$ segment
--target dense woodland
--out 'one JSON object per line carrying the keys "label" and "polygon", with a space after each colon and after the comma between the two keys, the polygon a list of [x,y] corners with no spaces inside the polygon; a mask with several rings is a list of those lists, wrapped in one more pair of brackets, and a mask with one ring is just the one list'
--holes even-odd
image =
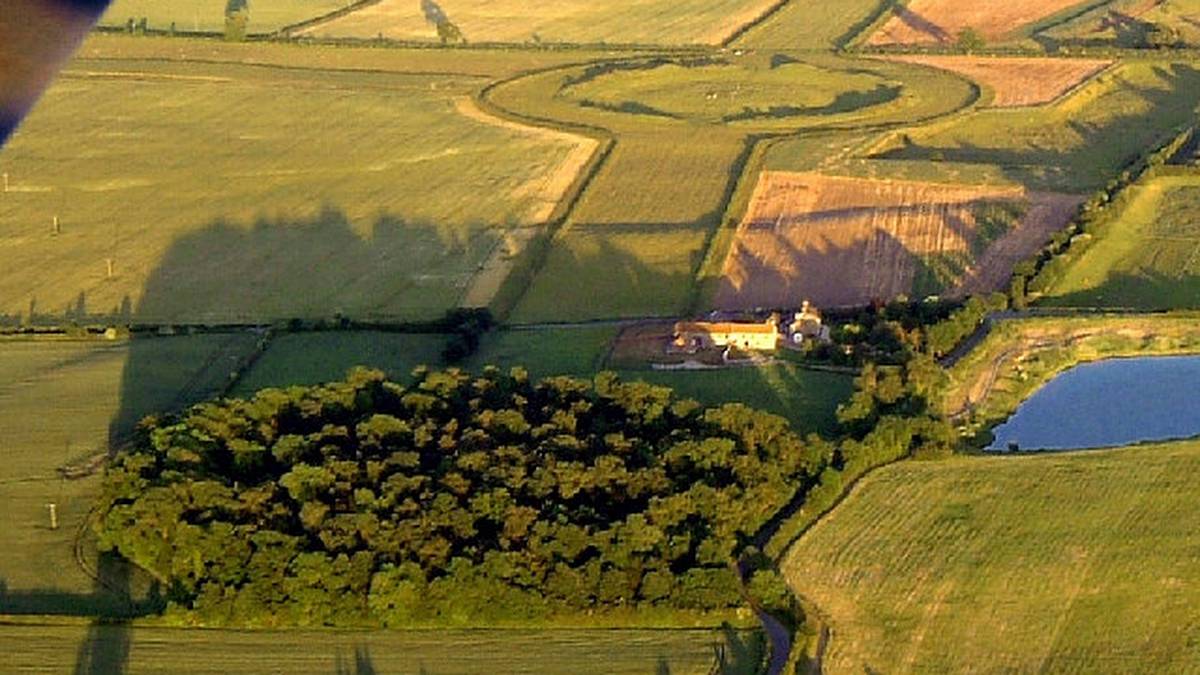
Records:
{"label": "dense woodland", "polygon": [[[263,391],[252,399],[204,403],[179,416],[147,419],[133,448],[120,454],[108,471],[98,529],[102,548],[118,551],[159,579],[175,609],[207,624],[479,624],[536,619],[575,611],[632,608],[717,611],[746,603],[734,562],[764,525],[838,461],[835,445],[814,437],[802,439],[780,418],[733,404],[711,410],[673,396],[671,390],[601,374],[590,382],[557,377],[534,383],[520,368],[506,374],[492,368],[480,375],[420,369],[407,384],[392,383],[377,371],[355,370],[344,383]],[[770,578],[752,579],[751,587],[770,588]]]}

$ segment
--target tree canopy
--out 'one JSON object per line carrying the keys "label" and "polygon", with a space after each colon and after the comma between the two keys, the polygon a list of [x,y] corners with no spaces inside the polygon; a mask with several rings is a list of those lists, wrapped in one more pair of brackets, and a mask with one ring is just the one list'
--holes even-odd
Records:
{"label": "tree canopy", "polygon": [[225,400],[198,405],[179,415],[146,419],[132,448],[117,457],[107,472],[97,528],[102,549],[118,551],[162,582],[174,610],[202,623],[243,625],[470,624],[541,618],[577,611],[648,607],[700,611],[734,608],[744,603],[734,561],[773,516],[818,481],[835,457],[835,447],[813,436],[802,440],[781,418],[734,404],[709,409],[654,385],[624,382],[607,372],[589,381],[557,377],[533,382],[523,370],[486,369],[481,375],[418,369],[408,383],[390,381],[380,372],[358,369],[344,381],[320,386],[265,390],[248,400]]}

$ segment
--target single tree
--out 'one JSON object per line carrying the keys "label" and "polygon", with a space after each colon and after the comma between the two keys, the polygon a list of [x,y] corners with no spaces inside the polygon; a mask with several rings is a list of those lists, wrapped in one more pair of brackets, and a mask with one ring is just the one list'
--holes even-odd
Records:
{"label": "single tree", "polygon": [[225,40],[230,41],[244,41],[247,35],[247,27],[249,16],[248,0],[227,0],[225,11]]}
{"label": "single tree", "polygon": [[986,46],[985,40],[980,32],[973,28],[968,27],[960,31],[957,38],[957,45],[963,52],[970,53],[980,50]]}

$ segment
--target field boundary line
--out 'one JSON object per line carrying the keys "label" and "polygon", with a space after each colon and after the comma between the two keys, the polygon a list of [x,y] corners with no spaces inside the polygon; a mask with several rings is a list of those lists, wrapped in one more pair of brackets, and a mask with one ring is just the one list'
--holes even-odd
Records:
{"label": "field boundary line", "polygon": [[457,77],[484,80],[490,80],[493,76],[455,71],[424,71],[390,70],[377,68],[329,67],[321,67],[252,61],[238,61],[222,59],[196,58],[191,57],[181,58],[173,58],[169,56],[159,56],[152,58],[140,58],[109,56],[87,56],[78,58],[77,63],[96,62],[146,62],[168,64],[198,64],[218,66],[235,66],[297,72],[326,73],[339,73],[420,77]]}
{"label": "field boundary line", "polygon": [[738,28],[723,40],[718,43],[718,47],[727,48],[734,46],[733,43],[746,36],[747,33],[767,23],[785,8],[792,3],[792,0],[779,0],[767,8],[757,17]]}
{"label": "field boundary line", "polygon": [[278,37],[293,38],[295,31],[307,30],[335,20],[382,2],[384,0],[357,0],[350,4],[323,15],[292,24],[286,25],[273,32],[263,34],[269,37]]}
{"label": "field boundary line", "polygon": [[866,16],[835,40],[835,46],[838,51],[855,50],[863,46],[866,41],[896,14],[896,10],[907,6],[910,0],[882,0],[874,12]]}
{"label": "field boundary line", "polygon": [[1022,32],[1024,36],[1036,41],[1038,37],[1048,40],[1056,40],[1043,34],[1048,31],[1067,24],[1091,12],[1106,6],[1115,4],[1116,0],[1093,0],[1093,1],[1063,10],[1040,20],[1026,27]]}
{"label": "field boundary line", "polygon": [[1021,106],[1011,106],[1004,109],[1021,111],[1043,107],[1049,108],[1061,105],[1092,85],[1100,86],[1098,80],[1103,76],[1118,70],[1122,63],[1119,59],[1112,59],[1109,64],[1084,78],[1052,100],[1042,104]]}

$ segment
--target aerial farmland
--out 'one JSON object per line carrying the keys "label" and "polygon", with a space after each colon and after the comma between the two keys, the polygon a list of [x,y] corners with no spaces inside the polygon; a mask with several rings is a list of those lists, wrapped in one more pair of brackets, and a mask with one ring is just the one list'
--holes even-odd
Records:
{"label": "aerial farmland", "polygon": [[[0,20],[0,498],[9,545],[0,552],[0,646],[15,671],[97,673],[642,673],[1195,672],[1195,480],[1200,417],[1193,390],[1200,362],[1200,6],[1191,0],[636,0],[109,0],[60,10],[57,0],[12,0]],[[87,36],[73,52],[25,32],[61,21]]]}

